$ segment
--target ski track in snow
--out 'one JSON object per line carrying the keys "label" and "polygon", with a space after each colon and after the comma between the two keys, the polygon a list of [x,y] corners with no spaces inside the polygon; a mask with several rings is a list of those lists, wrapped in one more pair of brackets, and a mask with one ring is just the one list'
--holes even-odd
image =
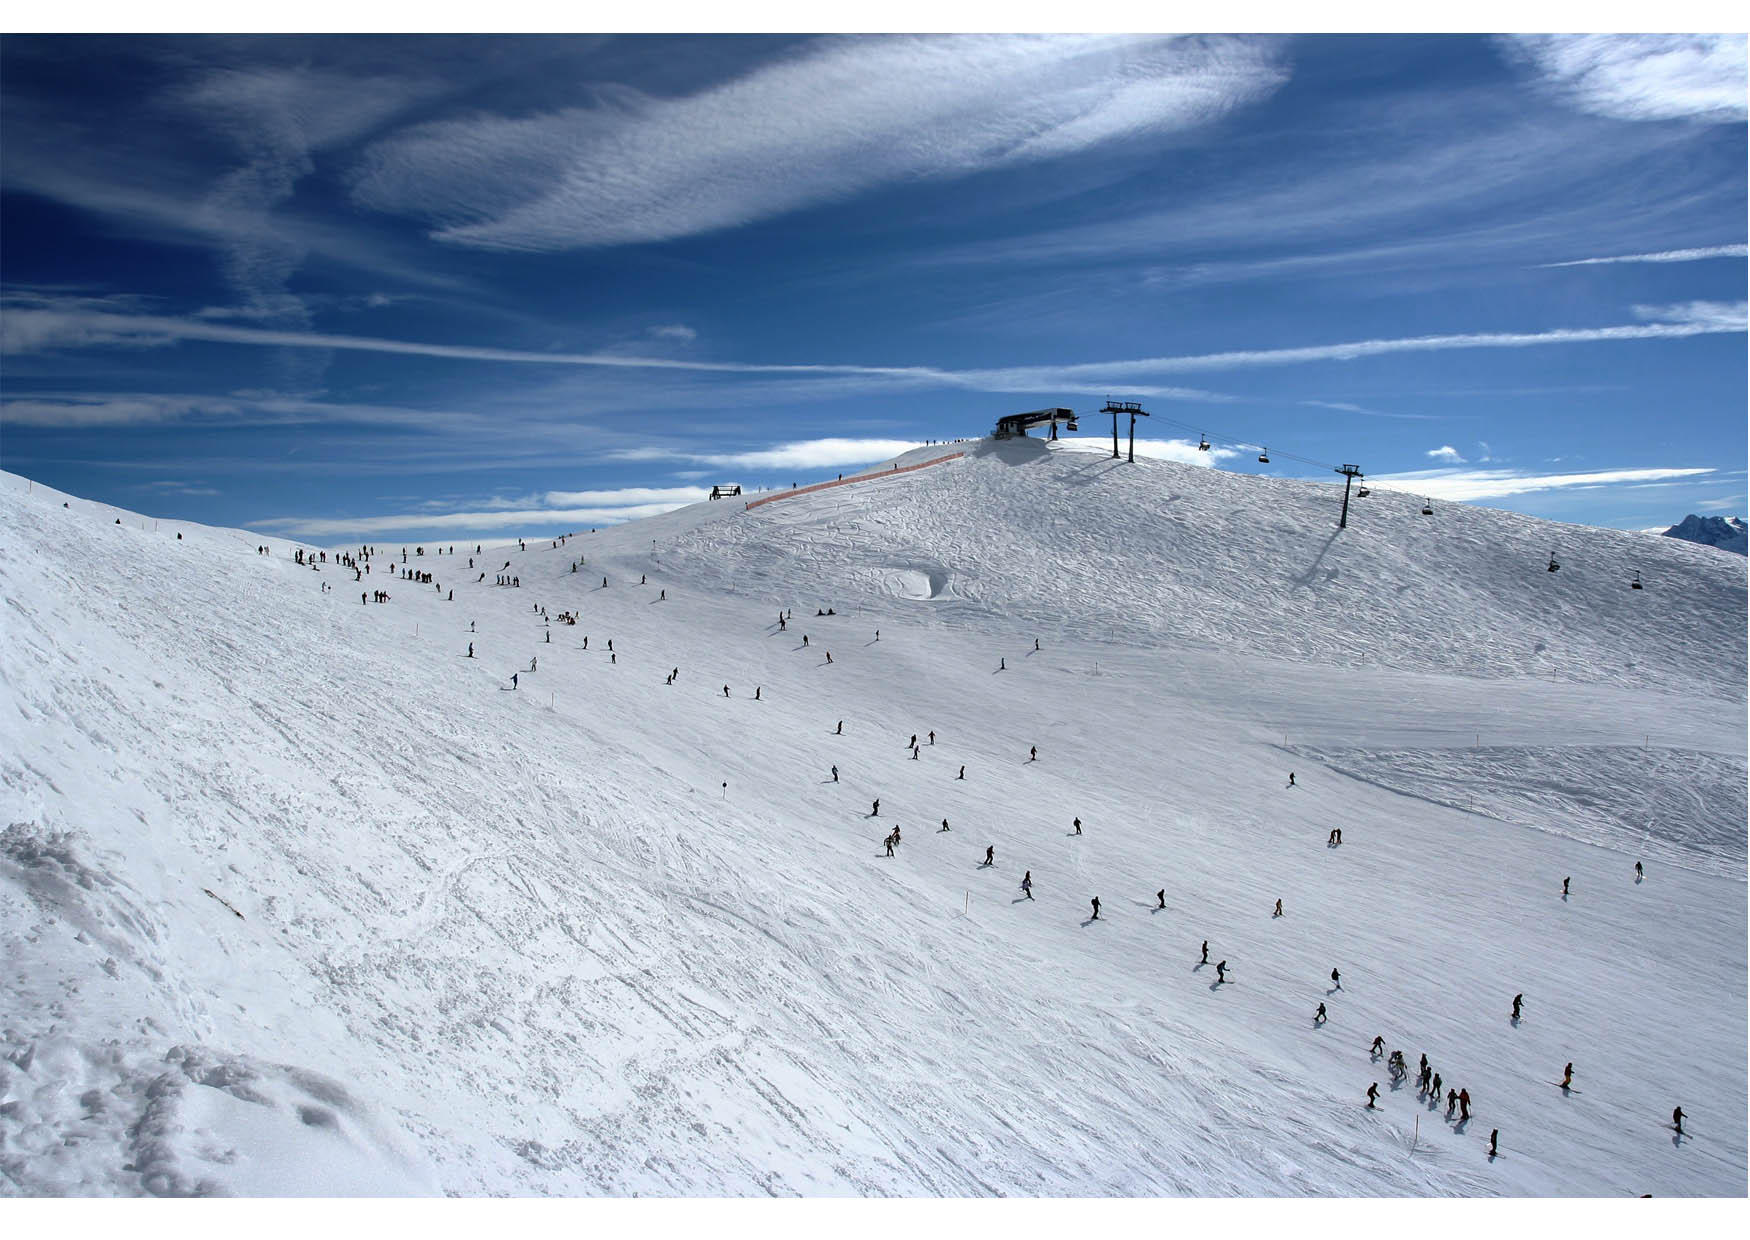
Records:
{"label": "ski track in snow", "polygon": [[[0,1192],[29,1194],[1322,1195],[1742,1194],[1745,1190],[1744,564],[1703,548],[1452,505],[1421,519],[1411,498],[1376,492],[1333,539],[1331,488],[1057,451],[1032,443],[976,446],[962,462],[761,507],[711,503],[569,541],[487,549],[482,568],[511,559],[523,589],[476,585],[462,558],[412,558],[457,596],[372,573],[394,602],[360,606],[350,570],[297,568],[285,541],[140,518],[0,476],[0,588]],[[1375,1033],[1473,1093],[1468,1127],[1390,1083],[1365,1049]],[[1695,1135],[1676,1144],[1663,1119],[1681,1102]],[[1548,1088],[1573,1059],[1580,1092]],[[878,842],[897,823],[905,838],[890,860]],[[581,620],[546,626],[533,603]],[[1563,571],[1541,571],[1558,531]],[[936,729],[913,762],[906,738]]]}

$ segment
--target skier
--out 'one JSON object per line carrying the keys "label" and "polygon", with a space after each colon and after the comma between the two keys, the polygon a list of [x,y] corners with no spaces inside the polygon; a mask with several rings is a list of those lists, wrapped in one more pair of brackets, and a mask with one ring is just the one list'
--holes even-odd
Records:
{"label": "skier", "polygon": [[835,735],[842,735],[843,721],[839,720],[835,731]]}
{"label": "skier", "polygon": [[1562,894],[1565,896],[1569,895],[1569,886],[1571,879],[1568,877],[1564,877],[1562,889]]}
{"label": "skier", "polygon": [[1368,1109],[1374,1109],[1378,1093],[1378,1089],[1377,1082],[1373,1082],[1370,1086],[1367,1092],[1368,1101],[1367,1105]]}
{"label": "skier", "polygon": [[469,642],[468,647],[467,658],[474,658],[474,648],[473,643]]}
{"label": "skier", "polygon": [[1498,1129],[1492,1129],[1490,1138],[1488,1156],[1492,1159],[1497,1156]]}
{"label": "skier", "polygon": [[1029,869],[1024,875],[1021,885],[1025,898],[1030,900],[1033,898],[1032,893],[1032,881]]}
{"label": "skier", "polygon": [[920,757],[920,747],[914,746],[911,752],[911,758],[917,761]]}
{"label": "skier", "polygon": [[877,642],[879,641],[879,631],[877,628],[874,632],[874,641]]}
{"label": "skier", "polygon": [[831,778],[834,783],[840,782],[839,779],[839,770],[835,764],[831,768]]}
{"label": "skier", "polygon": [[912,734],[907,747],[915,749],[918,744],[918,734]]}
{"label": "skier", "polygon": [[1200,964],[1208,964],[1208,941],[1204,940],[1202,943]]}
{"label": "skier", "polygon": [[1082,824],[1078,816],[1073,820],[1074,834],[1078,836],[1082,835]]}
{"label": "skier", "polygon": [[1006,670],[1006,659],[999,659],[999,670]]}
{"label": "skier", "polygon": [[1436,1072],[1432,1078],[1430,1094],[1437,1105],[1441,1093],[1442,1079],[1440,1074]]}
{"label": "skier", "polygon": [[964,773],[965,769],[964,765],[960,765],[957,779],[964,780]]}
{"label": "skier", "polygon": [[1460,1089],[1458,1096],[1461,1120],[1466,1121],[1470,1118],[1470,1097],[1468,1093],[1468,1089]]}
{"label": "skier", "polygon": [[1278,898],[1275,903],[1273,917],[1279,917],[1283,916],[1282,900]]}
{"label": "skier", "polygon": [[1288,787],[1296,787],[1295,773],[1292,771],[1289,772]]}
{"label": "skier", "polygon": [[927,733],[928,743],[932,746],[934,746],[936,733],[932,730]]}
{"label": "skier", "polygon": [[512,686],[513,690],[518,689],[518,674],[513,672],[512,681]]}
{"label": "skier", "polygon": [[1683,1133],[1682,1122],[1684,1118],[1684,1114],[1680,1106],[1673,1109],[1672,1120],[1677,1135],[1681,1136]]}
{"label": "skier", "polygon": [[986,854],[983,864],[985,866],[994,866],[994,845],[989,845]]}
{"label": "skier", "polygon": [[1523,993],[1516,994],[1512,1002],[1512,1019],[1516,1021],[1520,1018],[1523,999]]}
{"label": "skier", "polygon": [[1458,1101],[1458,1095],[1456,1090],[1449,1090],[1447,1096],[1447,1104],[1446,1115],[1448,1119],[1452,1118],[1455,1109]]}
{"label": "skier", "polygon": [[1334,989],[1341,989],[1340,972],[1334,967],[1330,974]]}
{"label": "skier", "polygon": [[1157,892],[1157,909],[1165,909],[1164,893],[1164,889],[1162,889]]}
{"label": "skier", "polygon": [[870,816],[874,817],[879,815],[879,808],[880,802],[878,798],[877,798],[872,801],[872,808]]}
{"label": "skier", "polygon": [[803,646],[806,648],[809,644],[809,639],[807,634],[803,634]]}
{"label": "skier", "polygon": [[944,818],[941,824],[941,832],[947,832],[950,830],[948,819]]}
{"label": "skier", "polygon": [[537,670],[538,657],[532,657],[530,672],[533,672]]}
{"label": "skier", "polygon": [[725,684],[723,687],[723,696],[728,699],[731,696],[729,687]]}
{"label": "skier", "polygon": [[1100,902],[1098,896],[1092,898],[1091,902],[1092,908],[1092,915],[1091,920],[1098,920],[1099,916]]}
{"label": "skier", "polygon": [[1384,1048],[1383,1035],[1376,1035],[1370,1048],[1371,1055],[1377,1055],[1383,1052]]}
{"label": "skier", "polygon": [[1566,1065],[1562,1082],[1560,1084],[1562,1089],[1566,1091],[1570,1089],[1573,1075],[1573,1064],[1570,1060]]}
{"label": "skier", "polygon": [[1318,1005],[1314,1023],[1321,1024],[1327,1020],[1326,1006],[1322,1001]]}
{"label": "skier", "polygon": [[891,857],[894,855],[894,850],[895,842],[893,837],[890,833],[884,840],[886,851],[886,856]]}
{"label": "skier", "polygon": [[1643,876],[1643,867],[1641,862],[1637,861],[1635,864],[1635,873],[1637,883],[1641,881]]}
{"label": "skier", "polygon": [[1040,649],[1039,639],[1036,638],[1034,649],[1037,653]]}
{"label": "skier", "polygon": [[833,661],[830,651],[826,651],[825,654],[825,662],[830,665]]}
{"label": "skier", "polygon": [[666,588],[659,590],[659,601],[666,601]]}
{"label": "skier", "polygon": [[1226,962],[1223,960],[1216,964],[1218,980],[1218,985],[1225,983],[1225,976]]}
{"label": "skier", "polygon": [[1036,746],[1030,746],[1030,756],[1029,761],[1037,761],[1037,750]]}
{"label": "skier", "polygon": [[757,701],[761,700],[761,686],[756,686],[756,691],[753,699]]}

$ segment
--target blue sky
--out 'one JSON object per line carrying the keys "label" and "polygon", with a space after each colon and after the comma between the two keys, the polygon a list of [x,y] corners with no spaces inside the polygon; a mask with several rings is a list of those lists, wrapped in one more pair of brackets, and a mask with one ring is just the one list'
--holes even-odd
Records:
{"label": "blue sky", "polygon": [[817,481],[924,441],[984,434],[1001,414],[1052,405],[1095,410],[1109,397],[1142,401],[1151,453],[1232,469],[1329,478],[1317,463],[1357,462],[1375,482],[1567,520],[1635,528],[1746,510],[1746,77],[1744,36],[1094,37],[8,37],[0,47],[0,466],[69,491],[144,511],[329,543],[561,532],[663,510],[722,480],[755,486]]}

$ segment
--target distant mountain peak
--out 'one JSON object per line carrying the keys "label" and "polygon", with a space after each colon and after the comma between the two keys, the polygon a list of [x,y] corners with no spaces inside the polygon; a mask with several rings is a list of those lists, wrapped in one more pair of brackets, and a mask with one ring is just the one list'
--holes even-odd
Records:
{"label": "distant mountain peak", "polygon": [[1691,514],[1664,531],[1662,535],[1713,547],[1740,555],[1746,555],[1750,542],[1750,529],[1741,518],[1705,517]]}

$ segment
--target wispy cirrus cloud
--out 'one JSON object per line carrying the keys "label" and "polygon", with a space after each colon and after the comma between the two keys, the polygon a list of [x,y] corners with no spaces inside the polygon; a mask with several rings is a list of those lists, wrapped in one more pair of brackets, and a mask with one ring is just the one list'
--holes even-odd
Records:
{"label": "wispy cirrus cloud", "polygon": [[1436,469],[1367,476],[1370,486],[1414,493],[1450,501],[1469,501],[1503,498],[1536,492],[1646,484],[1698,477],[1716,472],[1710,468],[1623,468],[1591,472],[1544,474],[1504,469]]}
{"label": "wispy cirrus cloud", "polygon": [[1742,34],[1594,34],[1572,35],[1519,34],[1502,36],[1501,43],[1511,58],[1531,67],[1544,87],[1579,110],[1617,119],[1643,121],[1690,119],[1713,122],[1743,121],[1746,116],[1746,37]]}
{"label": "wispy cirrus cloud", "polygon": [[1372,339],[1325,344],[1057,365],[952,369],[919,365],[873,365],[831,362],[748,362],[693,360],[602,352],[569,353],[416,342],[340,334],[271,329],[203,320],[60,308],[16,308],[0,317],[0,351],[25,353],[60,347],[85,347],[90,343],[143,346],[186,340],[259,346],[346,350],[483,362],[696,372],[729,375],[846,376],[899,383],[1009,392],[1106,391],[1210,399],[1212,394],[1183,389],[1135,386],[1134,380],[1151,375],[1273,367],[1411,353],[1688,337],[1746,331],[1747,303],[1696,301],[1675,305],[1634,307],[1642,323],[1526,332],[1487,332]]}
{"label": "wispy cirrus cloud", "polygon": [[467,411],[432,410],[363,403],[328,402],[271,393],[235,393],[227,395],[172,393],[56,393],[24,394],[0,401],[0,424],[63,428],[136,426],[198,422],[217,424],[270,423],[338,423],[387,426],[429,431],[495,430],[499,420]]}
{"label": "wispy cirrus cloud", "polygon": [[947,178],[1048,160],[1122,140],[1145,138],[1207,122],[1273,92],[1287,77],[1274,40],[1101,36],[831,37],[723,83],[677,98],[656,98],[624,86],[601,92],[594,104],[517,117],[490,115],[436,122],[383,140],[370,150],[352,185],[355,199],[368,207],[430,220],[437,240],[485,248],[538,251],[658,241],[729,228],[900,181]]}
{"label": "wispy cirrus cloud", "polygon": [[1443,445],[1435,449],[1429,450],[1425,453],[1429,458],[1453,464],[1464,463],[1464,458],[1452,445]]}
{"label": "wispy cirrus cloud", "polygon": [[1653,264],[1693,262],[1716,258],[1744,258],[1750,255],[1750,245],[1732,244],[1727,245],[1579,259],[1560,262],[1540,264],[1543,269],[1593,265],[1646,263]]}

